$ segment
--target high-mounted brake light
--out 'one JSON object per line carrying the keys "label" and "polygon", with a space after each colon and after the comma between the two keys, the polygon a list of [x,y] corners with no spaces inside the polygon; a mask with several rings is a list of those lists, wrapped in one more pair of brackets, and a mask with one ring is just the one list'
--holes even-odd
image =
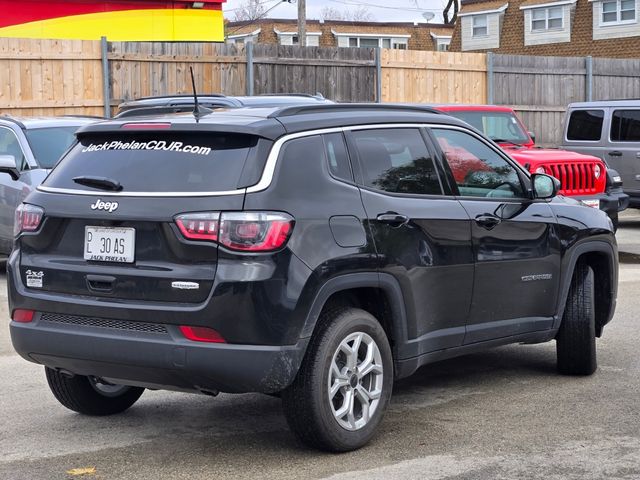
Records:
{"label": "high-mounted brake light", "polygon": [[16,322],[23,323],[28,323],[32,322],[35,313],[33,310],[19,309],[15,309],[12,314],[12,320]]}
{"label": "high-mounted brake light", "polygon": [[123,124],[120,128],[126,130],[164,130],[172,128],[170,123],[150,123],[127,123]]}
{"label": "high-mounted brake light", "polygon": [[180,326],[179,328],[182,334],[189,340],[201,342],[212,343],[226,343],[226,340],[215,330],[211,328],[205,327],[184,326]]}
{"label": "high-mounted brake light", "polygon": [[42,208],[32,205],[22,203],[24,204],[19,205],[15,212],[14,227],[14,237],[24,232],[32,232],[38,229],[42,221],[44,215],[44,211]]}
{"label": "high-mounted brake light", "polygon": [[284,246],[290,237],[295,221],[290,215],[277,212],[209,212],[205,213],[191,213],[179,215],[176,219],[176,223],[184,237],[190,240],[197,240],[214,241],[231,250],[249,252],[266,252],[278,250]]}

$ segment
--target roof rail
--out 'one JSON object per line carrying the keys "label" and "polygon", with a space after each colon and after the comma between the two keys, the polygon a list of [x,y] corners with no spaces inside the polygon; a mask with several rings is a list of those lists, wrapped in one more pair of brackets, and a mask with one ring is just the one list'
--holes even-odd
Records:
{"label": "roof rail", "polygon": [[25,129],[26,127],[23,122],[9,115],[3,114],[5,115],[0,115],[0,120],[10,121],[11,122],[17,125],[22,129]]}
{"label": "roof rail", "polygon": [[[131,101],[147,100],[151,99],[174,98],[184,98],[188,97],[193,98],[193,94],[175,94],[173,95],[159,95],[147,96],[133,99],[122,102],[123,103],[127,103]],[[198,96],[201,97],[218,97],[223,98],[228,96],[223,94],[217,93],[199,93]]]}
{"label": "roof rail", "polygon": [[61,116],[61,117],[66,118],[82,118],[89,119],[106,120],[106,118],[102,116],[93,115],[73,114],[66,114]]}
{"label": "roof rail", "polygon": [[306,98],[325,99],[325,97],[319,92],[315,94],[301,93],[266,93],[255,95],[253,96],[264,97],[299,97]]}
{"label": "roof rail", "polygon": [[416,105],[365,103],[345,103],[341,104],[320,104],[288,106],[279,108],[269,115],[270,118],[284,117],[305,114],[321,113],[335,111],[408,111],[424,113],[438,114],[442,114],[442,112],[430,107]]}

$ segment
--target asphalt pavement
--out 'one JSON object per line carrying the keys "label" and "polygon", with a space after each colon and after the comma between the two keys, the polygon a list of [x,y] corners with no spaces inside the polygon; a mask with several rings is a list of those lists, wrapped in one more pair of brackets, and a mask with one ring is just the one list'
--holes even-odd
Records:
{"label": "asphalt pavement", "polygon": [[[221,395],[216,398],[168,392],[147,391],[136,405],[122,415],[105,418],[84,417],[63,409],[48,391],[42,367],[26,362],[12,351],[7,327],[0,329],[0,480],[68,479],[285,479],[330,478],[335,480],[416,479],[532,479],[561,480],[640,479],[640,328],[638,317],[640,298],[640,213],[624,214],[618,236],[622,259],[617,314],[598,343],[599,368],[595,375],[585,378],[562,377],[555,372],[555,344],[504,347],[424,367],[415,375],[396,384],[389,410],[375,440],[360,451],[338,455],[315,452],[299,445],[288,430],[277,398],[260,395]],[[8,318],[5,289],[6,278],[0,277],[0,317]]]}

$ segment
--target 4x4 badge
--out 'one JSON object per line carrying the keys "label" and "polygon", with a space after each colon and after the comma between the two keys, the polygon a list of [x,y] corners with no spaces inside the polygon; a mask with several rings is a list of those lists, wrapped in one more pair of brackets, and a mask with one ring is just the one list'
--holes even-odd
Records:
{"label": "4x4 badge", "polygon": [[119,206],[118,202],[105,202],[100,199],[98,199],[95,203],[91,205],[91,209],[94,210],[102,210],[107,211],[110,213],[116,210]]}

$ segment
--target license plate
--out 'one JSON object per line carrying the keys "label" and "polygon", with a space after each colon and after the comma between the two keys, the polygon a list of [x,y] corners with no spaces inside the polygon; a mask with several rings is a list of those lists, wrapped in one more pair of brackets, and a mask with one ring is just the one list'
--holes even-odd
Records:
{"label": "license plate", "polygon": [[108,262],[129,263],[134,263],[135,241],[135,228],[121,228],[103,227],[85,226],[84,260]]}
{"label": "license plate", "polygon": [[582,204],[583,203],[588,206],[594,208],[599,208],[600,206],[600,201],[597,199],[593,199],[595,200],[582,200]]}

